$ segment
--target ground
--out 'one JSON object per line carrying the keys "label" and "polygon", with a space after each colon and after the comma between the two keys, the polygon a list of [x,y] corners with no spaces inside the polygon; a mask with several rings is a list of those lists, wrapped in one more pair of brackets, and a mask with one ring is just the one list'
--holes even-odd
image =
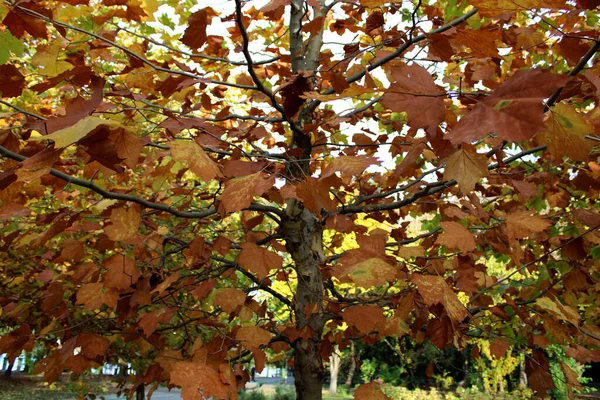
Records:
{"label": "ground", "polygon": [[[0,400],[75,400],[77,397],[77,383],[68,383],[68,377],[65,375],[59,383],[49,386],[42,381],[40,377],[34,377],[20,374],[16,374],[10,379],[0,379]],[[251,382],[247,384],[247,391],[260,391],[268,395],[275,394],[275,387],[281,384],[281,378],[258,378],[256,382]],[[91,383],[93,388],[97,388],[96,395],[103,396],[105,400],[120,400],[127,398],[123,396],[119,397],[114,394],[116,391],[116,384],[110,380],[99,380]],[[161,387],[154,392],[152,396],[152,400],[181,400],[180,389],[172,389],[171,391]],[[342,400],[351,399],[351,396],[331,396],[328,392],[324,392],[324,400]],[[287,385],[293,386],[293,378],[288,378]]]}

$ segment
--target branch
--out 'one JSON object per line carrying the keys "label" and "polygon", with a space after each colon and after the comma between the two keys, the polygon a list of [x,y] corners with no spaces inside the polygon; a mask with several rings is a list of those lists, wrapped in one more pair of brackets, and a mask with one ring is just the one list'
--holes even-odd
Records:
{"label": "branch", "polygon": [[40,120],[47,120],[47,118],[38,115],[23,109],[11,104],[10,103],[0,99],[0,104],[2,104],[7,106],[23,114],[36,118]]}
{"label": "branch", "polygon": [[79,32],[93,37],[119,49],[125,53],[158,71],[179,75],[199,80],[202,82],[218,85],[222,85],[247,90],[257,90],[255,86],[243,85],[229,82],[221,81],[203,77],[203,76],[180,70],[174,70],[158,66],[151,61],[129,49],[114,42],[102,36],[75,26],[69,24],[54,20],[29,9],[15,4],[13,7],[30,16],[61,27]]}
{"label": "branch", "polygon": [[279,300],[286,305],[290,307],[292,306],[291,301],[284,296],[267,285],[253,274],[242,267],[237,263],[236,263],[224,258],[216,256],[211,256],[211,259],[225,264],[239,271],[247,277],[258,286],[251,289],[255,290],[260,289],[270,294]]}
{"label": "branch", "polygon": [[349,118],[357,114],[365,111],[383,99],[383,95],[380,96],[370,101],[366,104],[363,106],[349,112],[339,117],[342,118]]}
{"label": "branch", "polygon": [[[399,57],[413,45],[428,38],[426,36],[444,32],[456,26],[461,24],[478,12],[476,7],[464,15],[452,21],[445,25],[435,29],[427,33],[416,36],[409,40],[392,53],[384,57],[370,65],[364,70],[346,79],[347,83],[352,83],[361,79],[366,75],[367,71],[370,72]],[[310,111],[314,111],[322,101],[314,100],[308,107]],[[335,89],[331,88],[321,94],[326,95],[335,93]]]}
{"label": "branch", "polygon": [[[144,36],[127,29],[116,24],[113,24],[114,26],[123,31],[143,39],[158,46],[164,47],[174,52],[187,56],[191,58],[199,58],[211,61],[221,62],[232,65],[237,66],[246,66],[248,63],[241,61],[236,61],[224,58],[209,56],[204,54],[198,53],[192,53],[177,49],[164,43],[155,40],[150,37]],[[269,59],[254,62],[255,65],[262,65],[271,63],[276,61],[280,59],[280,56],[276,56]]]}
{"label": "branch", "polygon": [[[83,179],[77,178],[52,168],[49,174],[71,184],[89,189],[105,198],[132,202],[147,208],[165,212],[181,218],[196,219],[206,218],[218,213],[215,208],[211,207],[203,211],[181,211],[161,203],[155,203],[139,197],[127,194],[108,191],[96,185],[92,182]],[[248,210],[274,213],[280,216],[284,215],[283,210],[275,207],[253,203],[248,208]],[[0,145],[0,155],[21,162],[28,160],[27,157],[14,153]]]}
{"label": "branch", "polygon": [[[600,41],[596,41],[590,48],[586,54],[582,58],[578,64],[569,72],[568,76],[575,76],[584,68],[587,63],[595,54],[600,48]],[[548,100],[544,109],[545,112],[549,110],[556,101],[560,95],[563,88],[559,88]]]}
{"label": "branch", "polygon": [[272,91],[266,87],[264,85],[254,70],[254,64],[249,49],[249,36],[243,23],[242,14],[242,7],[241,0],[235,0],[236,8],[236,23],[241,34],[243,43],[242,46],[242,50],[247,62],[247,69],[256,87],[256,89],[266,95],[269,99],[272,105],[282,116],[289,124],[294,133],[304,135],[304,132],[290,119],[288,117],[283,107],[279,104]]}
{"label": "branch", "polygon": [[[336,214],[353,214],[367,212],[373,212],[398,209],[411,204],[423,197],[429,196],[442,191],[457,184],[456,180],[445,181],[429,183],[422,189],[416,192],[411,196],[400,201],[389,203],[362,205],[364,206],[354,205],[344,207],[324,215],[324,219]],[[507,164],[530,154],[545,150],[547,148],[545,145],[529,149],[507,158],[503,160],[503,164]],[[500,166],[497,162],[488,166],[488,170],[495,170]]]}

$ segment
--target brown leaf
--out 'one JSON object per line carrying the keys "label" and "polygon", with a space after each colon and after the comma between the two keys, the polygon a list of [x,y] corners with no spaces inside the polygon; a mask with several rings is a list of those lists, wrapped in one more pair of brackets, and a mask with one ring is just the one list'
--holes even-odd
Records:
{"label": "brown leaf", "polygon": [[257,348],[262,345],[267,345],[271,339],[272,335],[269,331],[257,326],[240,327],[236,334],[236,339],[242,342],[242,345],[249,345]]}
{"label": "brown leaf", "polygon": [[188,24],[183,36],[180,40],[182,43],[194,50],[201,48],[207,40],[207,26],[214,13],[210,8],[204,8],[192,14],[187,20]]}
{"label": "brown leaf", "polygon": [[344,321],[350,326],[355,326],[362,334],[368,334],[380,326],[383,327],[386,320],[382,308],[374,305],[367,305],[363,306],[354,306],[344,309],[343,316]]}
{"label": "brown leaf", "polygon": [[506,341],[504,339],[496,338],[498,339],[494,339],[490,345],[490,352],[496,359],[500,359],[506,356],[507,352],[510,348],[510,344]]}
{"label": "brown leaf", "polygon": [[[47,36],[46,22],[41,19],[24,13],[16,9],[10,9],[10,10],[2,22],[16,38],[22,39],[26,31],[35,38],[45,39]],[[19,6],[37,13],[51,19],[53,14],[32,0],[27,2],[20,2]]]}
{"label": "brown leaf", "polygon": [[88,283],[81,286],[81,287],[77,292],[77,304],[83,304],[86,309],[93,311],[101,308],[103,304],[106,304],[110,310],[116,306],[119,296],[118,292],[113,289],[105,289],[103,283]]}
{"label": "brown leaf", "polygon": [[416,284],[419,292],[428,306],[431,306],[437,304],[442,304],[446,309],[449,316],[455,321],[460,322],[469,316],[469,313],[465,307],[460,301],[457,296],[447,284],[442,276],[426,276],[415,274],[411,275],[411,281]]}
{"label": "brown leaf", "polygon": [[321,178],[325,178],[330,176],[339,171],[342,175],[346,175],[350,177],[362,175],[369,166],[379,163],[377,159],[373,157],[357,156],[341,156],[333,159],[321,173]]}
{"label": "brown leaf", "polygon": [[170,374],[170,383],[182,387],[181,397],[187,400],[202,400],[210,398],[214,396],[223,399],[228,398],[228,391],[227,386],[223,384],[218,372],[209,366],[198,363],[190,362],[179,362],[174,365]]}
{"label": "brown leaf", "polygon": [[444,231],[438,238],[436,241],[437,244],[443,245],[452,249],[458,249],[463,252],[467,253],[476,249],[476,244],[473,236],[467,229],[457,222],[449,221],[451,222],[441,222],[440,225]]}
{"label": "brown leaf", "polygon": [[413,128],[423,128],[428,131],[435,132],[436,128],[445,118],[444,93],[435,83],[432,77],[426,69],[416,63],[411,65],[400,63],[393,66],[392,73],[394,82],[386,92],[382,104],[391,110],[397,112],[408,112],[408,124]]}
{"label": "brown leaf", "polygon": [[508,230],[508,235],[510,239],[519,239],[528,237],[532,233],[542,232],[553,224],[549,221],[544,219],[538,215],[533,215],[531,211],[526,210],[522,210],[510,214],[506,218],[506,222]]}
{"label": "brown leaf", "polygon": [[81,347],[81,354],[87,358],[93,359],[99,356],[105,356],[108,349],[110,345],[110,340],[96,334],[90,333],[84,333],[77,336],[76,346]]}
{"label": "brown leaf", "polygon": [[454,179],[458,182],[459,190],[464,194],[470,192],[474,189],[475,185],[482,177],[485,177],[489,175],[487,157],[483,154],[479,154],[473,151],[469,151],[464,146],[446,159],[446,165],[444,173],[444,180],[450,180]]}
{"label": "brown leaf", "polygon": [[550,365],[545,355],[541,350],[533,349],[531,357],[526,357],[526,363],[525,368],[528,378],[529,385],[540,397],[544,398],[549,390],[555,387],[550,371]]}
{"label": "brown leaf", "polygon": [[16,97],[20,96],[26,84],[25,78],[19,71],[16,67],[11,64],[0,65],[0,92],[3,98],[7,98]]}
{"label": "brown leaf", "polygon": [[270,251],[251,242],[241,243],[240,247],[242,250],[238,256],[237,261],[241,266],[257,275],[258,279],[262,280],[267,276],[272,269],[281,269],[283,265],[283,258],[278,254]]}
{"label": "brown leaf", "polygon": [[225,186],[225,190],[221,196],[221,200],[226,212],[234,212],[242,210],[250,206],[255,196],[261,195],[274,186],[275,181],[275,177],[259,171],[253,174],[233,179],[227,182]]}
{"label": "brown leaf", "polygon": [[477,104],[473,109],[459,120],[446,137],[456,144],[475,141],[490,133],[496,133],[500,139],[512,142],[529,140],[533,134],[542,129],[544,120],[544,110],[543,99],[548,98],[559,88],[563,87],[572,78],[535,69],[517,71],[508,81],[499,86],[493,94]]}
{"label": "brown leaf", "polygon": [[507,14],[529,10],[533,10],[541,8],[556,9],[563,8],[565,4],[564,0],[470,0],[467,2],[478,9],[478,13],[483,17],[497,17],[504,14]]}
{"label": "brown leaf", "polygon": [[113,224],[104,228],[104,231],[109,238],[114,241],[124,241],[133,238],[137,233],[141,221],[141,217],[137,207],[124,207],[122,208],[116,208],[111,211],[110,219]]}
{"label": "brown leaf", "polygon": [[180,161],[187,161],[190,170],[203,181],[207,182],[215,178],[223,177],[217,164],[208,156],[201,146],[194,141],[188,140],[178,140],[170,143],[171,155],[172,153],[174,159]]}
{"label": "brown leaf", "polygon": [[380,383],[376,382],[372,382],[360,385],[354,392],[354,400],[392,400],[382,392],[382,388]]}
{"label": "brown leaf", "polygon": [[19,217],[24,217],[31,214],[31,210],[19,204],[14,204],[6,204],[0,207],[0,220],[5,220],[10,218]]}
{"label": "brown leaf", "polygon": [[225,312],[230,313],[234,312],[238,307],[243,305],[246,299],[246,295],[243,291],[233,288],[226,288],[220,289],[216,292],[214,304],[224,310]]}
{"label": "brown leaf", "polygon": [[119,290],[126,289],[136,283],[140,276],[140,274],[137,268],[134,260],[124,255],[119,254],[115,254],[104,262],[104,267],[107,270],[104,274],[102,278],[105,288],[113,288]]}

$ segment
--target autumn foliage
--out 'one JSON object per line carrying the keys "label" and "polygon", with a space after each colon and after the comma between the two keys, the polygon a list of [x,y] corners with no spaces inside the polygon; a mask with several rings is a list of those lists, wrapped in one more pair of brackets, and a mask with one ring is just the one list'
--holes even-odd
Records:
{"label": "autumn foliage", "polygon": [[[599,1],[482,0],[390,2],[379,0],[316,0],[226,1],[213,6],[168,0],[106,0],[10,1],[0,5],[0,337],[0,351],[13,358],[39,344],[47,354],[34,369],[52,383],[65,371],[78,376],[105,363],[131,363],[136,373],[129,387],[180,386],[184,399],[234,398],[249,379],[245,366],[251,360],[260,372],[267,361],[285,360],[294,368],[298,399],[320,399],[325,363],[336,345],[343,349],[356,339],[371,344],[386,336],[409,337],[415,342],[465,349],[473,338],[489,340],[494,357],[502,357],[510,346],[525,354],[530,387],[542,397],[553,387],[546,348],[553,343],[579,362],[600,362],[600,311],[597,300],[600,283],[600,170],[597,147],[600,122]],[[358,387],[356,399],[386,399],[377,381]],[[568,388],[579,387],[574,370],[562,365]]]}

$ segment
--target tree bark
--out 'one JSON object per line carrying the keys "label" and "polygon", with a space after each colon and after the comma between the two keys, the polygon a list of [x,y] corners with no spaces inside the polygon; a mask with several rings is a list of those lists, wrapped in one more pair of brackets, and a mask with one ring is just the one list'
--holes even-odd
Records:
{"label": "tree bark", "polygon": [[350,355],[351,359],[351,363],[349,371],[347,377],[346,382],[346,386],[349,391],[352,387],[352,384],[353,378],[356,368],[356,364],[355,348],[355,344],[353,340],[351,343],[351,351]]}
{"label": "tree bark", "polygon": [[12,374],[12,372],[16,358],[9,361],[5,371],[4,372],[3,376],[6,378],[10,378]]}
{"label": "tree bark", "polygon": [[335,348],[330,358],[330,383],[329,392],[334,395],[337,394],[338,377],[340,365],[340,356],[337,351],[338,349],[336,345]]}
{"label": "tree bark", "polygon": [[291,198],[288,203],[286,209],[286,215],[281,225],[281,232],[286,241],[286,248],[292,257],[297,275],[297,285],[294,312],[296,328],[302,337],[293,343],[296,394],[298,400],[322,400],[322,391],[324,372],[323,361],[319,351],[323,329],[326,319],[324,314],[323,297],[324,286],[321,272],[319,266],[324,262],[322,239],[322,227],[317,217],[306,209],[300,201]]}
{"label": "tree bark", "polygon": [[135,400],[144,400],[145,394],[145,387],[144,383],[140,383],[137,387],[136,390]]}

